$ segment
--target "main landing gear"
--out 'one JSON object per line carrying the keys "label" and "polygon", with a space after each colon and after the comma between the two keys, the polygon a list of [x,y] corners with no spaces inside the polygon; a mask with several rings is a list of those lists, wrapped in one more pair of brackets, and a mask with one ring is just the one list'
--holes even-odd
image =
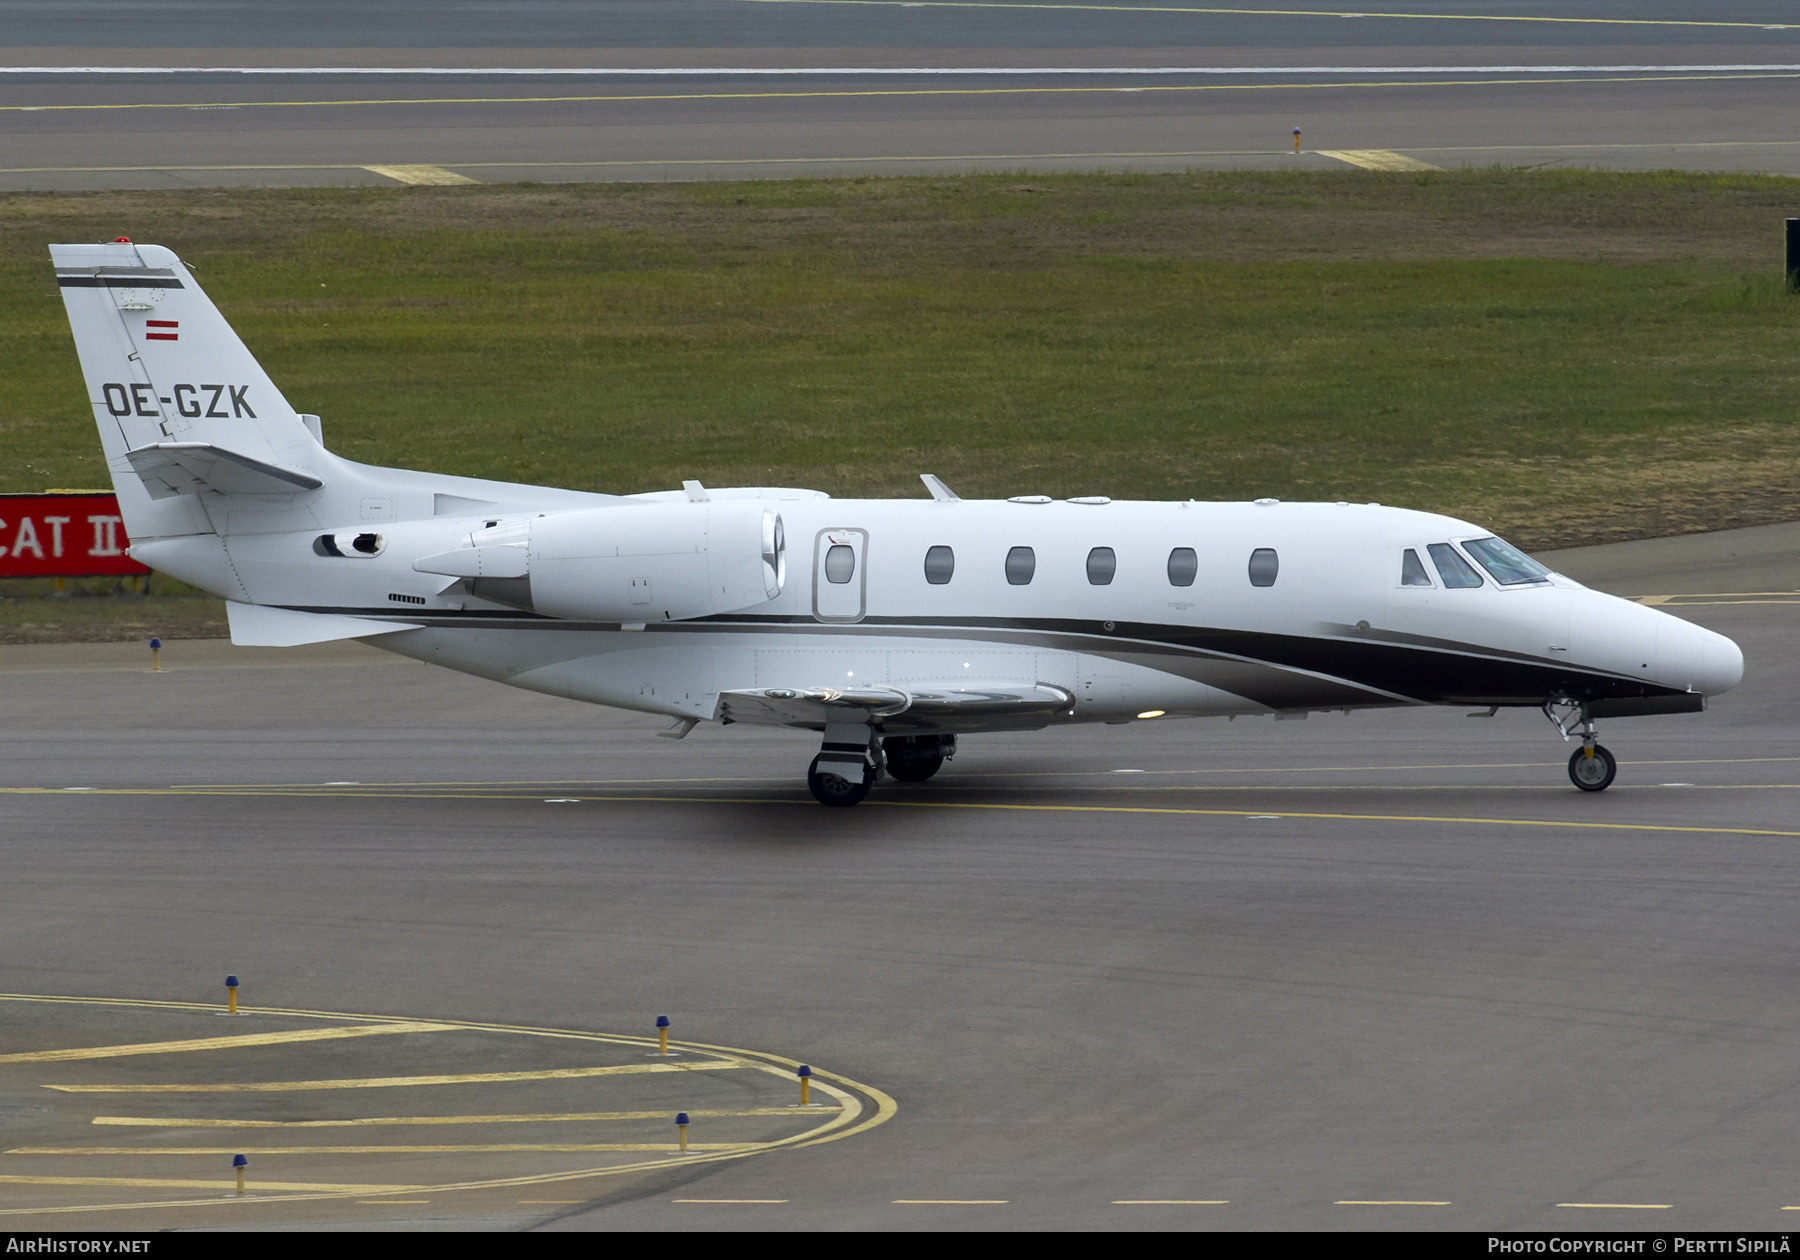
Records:
{"label": "main landing gear", "polygon": [[850,807],[864,800],[883,771],[901,782],[922,782],[935,774],[955,751],[955,735],[929,735],[880,737],[872,728],[861,724],[827,725],[820,754],[813,759],[807,774],[808,787],[815,799],[827,807]]}
{"label": "main landing gear", "polygon": [[1585,704],[1564,699],[1552,699],[1543,706],[1545,715],[1558,729],[1565,741],[1579,734],[1583,746],[1572,754],[1568,763],[1569,776],[1575,787],[1588,792],[1603,791],[1612,784],[1617,772],[1617,760],[1609,750],[1597,743],[1595,725]]}

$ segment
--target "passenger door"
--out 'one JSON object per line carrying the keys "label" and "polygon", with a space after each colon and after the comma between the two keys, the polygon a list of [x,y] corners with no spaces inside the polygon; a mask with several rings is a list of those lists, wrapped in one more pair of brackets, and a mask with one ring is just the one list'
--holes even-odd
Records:
{"label": "passenger door", "polygon": [[866,613],[866,587],[867,531],[855,528],[821,530],[816,537],[813,564],[813,614],[818,622],[849,623],[860,621]]}

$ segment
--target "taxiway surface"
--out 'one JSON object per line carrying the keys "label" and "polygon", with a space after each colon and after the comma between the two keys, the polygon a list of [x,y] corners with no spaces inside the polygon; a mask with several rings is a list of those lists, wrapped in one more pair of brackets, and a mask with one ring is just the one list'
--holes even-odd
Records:
{"label": "taxiway surface", "polygon": [[701,179],[956,171],[1366,166],[1400,171],[1499,163],[1800,172],[1800,144],[1788,126],[1800,64],[1800,23],[1776,0],[1723,0],[1699,10],[1677,3],[1395,3],[1384,13],[1262,11],[1255,7],[880,0],[682,0],[433,6],[410,0],[320,6],[0,0],[0,189]]}
{"label": "taxiway surface", "polygon": [[[836,1142],[759,1153],[509,1188],[505,1180],[619,1136],[570,1136],[569,1115],[692,1106],[664,1087],[564,1084],[546,1101],[489,1078],[524,1052],[466,1047],[458,1030],[338,1039],[327,1071],[308,1041],[71,1065],[41,1079],[0,1064],[0,1106],[32,1140],[0,1150],[0,1205],[20,1227],[421,1226],[520,1228],[1785,1228],[1800,1197],[1800,987],[1790,945],[1800,927],[1799,525],[1567,553],[1556,564],[1737,637],[1749,660],[1745,682],[1702,715],[1603,723],[1622,770],[1612,791],[1589,797],[1566,782],[1566,747],[1535,712],[1471,721],[1458,710],[1318,716],[1304,722],[1156,722],[971,739],[931,784],[886,785],[851,812],[815,807],[798,779],[816,737],[706,728],[679,744],[653,738],[664,722],[529,695],[349,646],[282,651],[171,644],[160,675],[131,647],[0,648],[0,951],[9,993],[216,1004],[226,973],[240,975],[247,1008],[350,1012],[332,1028],[400,1019],[650,1037],[662,1012],[682,1039],[818,1065],[894,1100],[893,1118]],[[483,1079],[299,1095],[277,1114],[227,1091],[157,1113],[224,1123],[131,1128],[150,1094],[48,1094],[42,1081],[282,1082],[434,1073]],[[313,1027],[297,1017],[107,1025],[109,1008],[62,1003],[32,1021],[0,1020],[0,1055]],[[343,1187],[305,1202],[228,1198],[223,1147],[249,1145],[257,1178]],[[778,1082],[707,1106],[748,1116],[786,1105]],[[388,1121],[499,1116],[454,1136]],[[355,1123],[355,1127],[231,1128],[232,1118]],[[784,1132],[738,1129],[718,1140],[778,1142]],[[184,1207],[45,1212],[174,1199]]]}

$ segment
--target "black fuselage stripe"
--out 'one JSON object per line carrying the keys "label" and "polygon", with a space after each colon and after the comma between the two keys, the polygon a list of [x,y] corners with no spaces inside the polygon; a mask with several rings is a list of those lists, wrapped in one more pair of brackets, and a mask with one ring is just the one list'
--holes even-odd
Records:
{"label": "black fuselage stripe", "polygon": [[[1035,649],[1080,652],[1116,659],[1154,654],[1192,661],[1281,671],[1286,680],[1273,687],[1242,676],[1210,683],[1205,669],[1168,670],[1256,700],[1261,691],[1278,707],[1288,707],[1296,673],[1317,680],[1323,708],[1357,700],[1343,688],[1366,694],[1365,704],[1400,697],[1418,703],[1534,705],[1559,694],[1577,699],[1612,699],[1685,694],[1677,689],[1556,662],[1502,657],[1476,646],[1432,647],[1197,627],[1117,623],[1112,633],[1095,633],[1090,620],[973,618],[955,623],[919,618],[866,620],[853,626],[822,625],[810,619],[751,615],[648,624],[647,630],[664,633],[764,633],[780,629],[809,634],[871,636],[910,630],[932,638],[995,638]],[[313,607],[301,611],[472,628],[526,628],[567,631],[618,631],[619,624],[573,622],[526,612],[370,609]]]}

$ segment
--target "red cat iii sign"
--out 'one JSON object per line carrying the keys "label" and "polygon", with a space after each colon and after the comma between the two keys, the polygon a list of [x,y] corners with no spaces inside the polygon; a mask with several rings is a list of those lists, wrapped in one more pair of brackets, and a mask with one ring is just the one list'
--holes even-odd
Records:
{"label": "red cat iii sign", "polygon": [[42,494],[0,494],[0,577],[74,577],[147,574],[151,571],[125,554],[129,544],[115,496],[111,493],[53,492]]}

